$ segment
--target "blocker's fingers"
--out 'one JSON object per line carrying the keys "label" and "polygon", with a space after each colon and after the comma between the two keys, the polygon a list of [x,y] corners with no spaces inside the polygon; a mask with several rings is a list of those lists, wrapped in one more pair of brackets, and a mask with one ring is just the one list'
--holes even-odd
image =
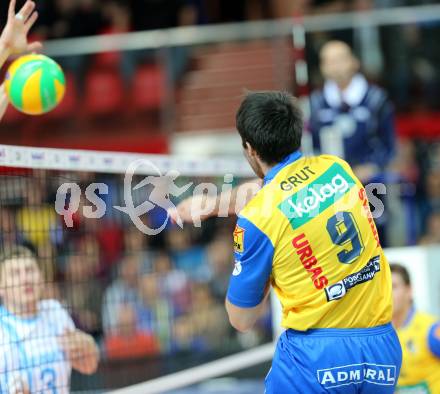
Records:
{"label": "blocker's fingers", "polygon": [[0,122],[3,117],[7,109],[8,105],[8,101],[7,97],[5,93],[1,93],[0,96]]}
{"label": "blocker's fingers", "polygon": [[32,13],[32,14],[29,18],[25,23],[25,32],[27,33],[31,28],[34,24],[38,18],[38,12],[36,11]]}
{"label": "blocker's fingers", "polygon": [[36,52],[40,51],[43,47],[42,43],[38,41],[34,42],[33,42],[28,45],[27,50],[29,52]]}
{"label": "blocker's fingers", "polygon": [[15,18],[15,14],[16,0],[10,0],[8,12],[8,17],[11,18]]}
{"label": "blocker's fingers", "polygon": [[23,19],[23,21],[27,21],[27,20],[30,16],[35,8],[35,3],[32,1],[30,1],[28,0],[24,5],[19,12]]}
{"label": "blocker's fingers", "polygon": [[7,97],[5,88],[4,84],[1,84],[0,87],[0,103],[2,106],[5,102],[7,105]]}

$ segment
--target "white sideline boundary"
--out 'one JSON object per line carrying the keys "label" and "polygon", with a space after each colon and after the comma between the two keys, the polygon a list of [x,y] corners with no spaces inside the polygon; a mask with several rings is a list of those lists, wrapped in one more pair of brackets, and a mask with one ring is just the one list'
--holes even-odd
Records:
{"label": "white sideline boundary", "polygon": [[270,343],[248,350],[207,363],[200,366],[187,369],[186,370],[171,374],[142,383],[130,386],[126,388],[120,389],[110,392],[112,394],[150,394],[165,393],[169,391],[189,386],[211,378],[218,377],[229,373],[247,368],[272,359],[275,347],[275,343]]}
{"label": "white sideline boundary", "polygon": [[180,176],[222,176],[229,174],[239,177],[255,177],[249,165],[243,157],[229,156],[197,157],[188,157],[172,155],[127,153],[103,151],[49,148],[37,147],[26,147],[0,144],[0,166],[19,168],[42,169],[64,171],[83,171],[124,174],[130,164],[142,159],[145,163],[136,167],[136,174],[143,175],[157,175],[157,169],[164,175],[171,170],[178,171]]}

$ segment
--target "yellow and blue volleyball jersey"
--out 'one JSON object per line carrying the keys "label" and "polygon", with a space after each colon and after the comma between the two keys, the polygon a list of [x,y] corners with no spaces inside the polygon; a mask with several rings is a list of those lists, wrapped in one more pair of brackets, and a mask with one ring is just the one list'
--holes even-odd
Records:
{"label": "yellow and blue volleyball jersey", "polygon": [[274,167],[266,174],[263,187],[240,213],[234,233],[235,267],[231,277],[227,298],[233,304],[240,307],[254,307],[263,301],[265,286],[270,281],[281,303],[283,312],[282,327],[303,331],[315,328],[370,328],[390,323],[392,314],[391,276],[388,264],[381,247],[365,190],[346,162],[334,156],[303,157],[300,152],[295,152]]}
{"label": "yellow and blue volleyball jersey", "polygon": [[398,388],[397,393],[402,394],[408,393],[427,394],[435,394],[440,393],[440,322],[433,316],[419,312],[412,309],[405,324],[397,331],[402,348],[403,354],[403,361],[400,376],[398,382]]}

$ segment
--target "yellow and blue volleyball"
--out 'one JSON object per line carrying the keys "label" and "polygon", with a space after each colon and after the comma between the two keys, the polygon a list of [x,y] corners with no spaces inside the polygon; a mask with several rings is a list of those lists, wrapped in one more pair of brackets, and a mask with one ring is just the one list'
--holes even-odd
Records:
{"label": "yellow and blue volleyball", "polygon": [[38,115],[46,113],[52,110],[62,101],[65,91],[65,76],[60,66],[53,60],[47,56],[36,54],[32,54],[23,56],[14,61],[8,69],[6,76],[5,87],[10,103],[19,111],[30,115]]}

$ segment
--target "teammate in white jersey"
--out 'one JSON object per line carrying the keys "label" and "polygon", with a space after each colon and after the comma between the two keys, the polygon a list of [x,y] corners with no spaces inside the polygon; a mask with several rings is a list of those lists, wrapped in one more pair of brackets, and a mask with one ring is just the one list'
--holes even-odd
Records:
{"label": "teammate in white jersey", "polygon": [[0,394],[60,394],[69,393],[71,368],[85,374],[92,374],[96,371],[99,359],[99,352],[94,340],[90,335],[75,329],[74,323],[66,310],[57,300],[42,300],[43,279],[35,256],[26,247],[14,246],[7,249],[0,257],[0,295],[2,302],[0,309]]}

